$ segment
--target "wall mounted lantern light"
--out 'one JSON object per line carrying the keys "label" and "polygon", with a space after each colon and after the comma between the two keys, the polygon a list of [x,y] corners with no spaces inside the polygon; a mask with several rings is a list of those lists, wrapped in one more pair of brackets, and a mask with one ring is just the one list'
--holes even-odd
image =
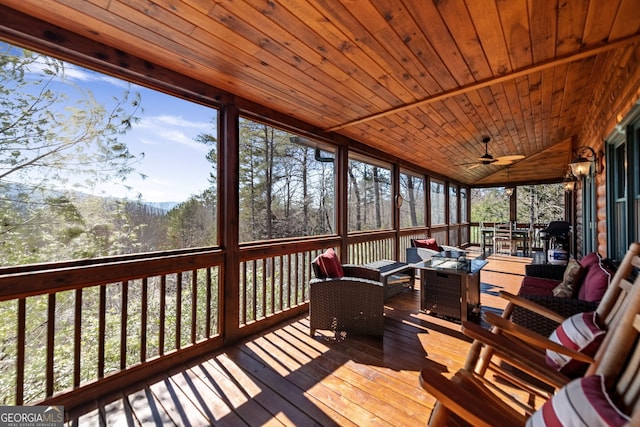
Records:
{"label": "wall mounted lantern light", "polygon": [[505,188],[505,194],[509,197],[511,197],[512,196],[514,192],[514,188],[509,186],[509,174],[510,166],[508,166],[507,169],[507,184]]}
{"label": "wall mounted lantern light", "polygon": [[582,178],[590,174],[592,163],[594,166],[594,170],[595,174],[599,174],[603,170],[599,169],[600,157],[591,147],[585,146],[576,148],[575,152],[576,158],[569,164],[573,177]]}
{"label": "wall mounted lantern light", "polygon": [[562,182],[563,187],[566,192],[570,192],[574,191],[577,180],[577,179],[572,173],[570,167],[565,176],[565,178]]}

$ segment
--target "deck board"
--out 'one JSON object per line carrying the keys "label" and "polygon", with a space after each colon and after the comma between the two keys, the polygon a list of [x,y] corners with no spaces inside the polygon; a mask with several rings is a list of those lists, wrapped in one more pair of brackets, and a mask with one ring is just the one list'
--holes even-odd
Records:
{"label": "deck board", "polygon": [[[372,337],[349,335],[336,337],[330,331],[318,331],[314,337],[309,336],[309,320],[305,315],[219,351],[201,360],[192,362],[156,381],[150,382],[112,402],[99,403],[97,409],[72,421],[68,425],[193,425],[240,426],[245,425],[294,426],[298,425],[349,426],[375,426],[426,425],[434,402],[434,398],[421,389],[418,383],[418,373],[424,366],[431,366],[450,376],[464,364],[471,342],[461,331],[460,323],[420,312],[419,285],[387,299],[385,310],[385,331],[383,340]],[[517,292],[526,265],[532,259],[500,256],[491,256],[481,275],[481,310],[501,312],[506,304],[498,295],[499,290]]]}

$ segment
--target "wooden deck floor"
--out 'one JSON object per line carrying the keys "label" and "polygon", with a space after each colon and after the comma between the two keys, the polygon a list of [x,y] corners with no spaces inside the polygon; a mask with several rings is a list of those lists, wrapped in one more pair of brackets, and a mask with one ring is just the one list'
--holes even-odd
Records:
{"label": "wooden deck floor", "polygon": [[[431,365],[451,374],[463,365],[471,342],[460,331],[460,324],[422,313],[419,309],[419,290],[408,290],[389,299],[385,308],[385,331],[383,340],[359,336],[348,336],[337,339],[328,332],[309,337],[308,318],[304,316],[218,352],[205,359],[193,362],[155,382],[140,385],[139,391],[121,395],[118,400],[108,403],[98,402],[97,409],[72,421],[68,425],[173,425],[188,426],[223,425],[233,426],[284,425],[308,426],[312,425],[379,426],[426,425],[435,400],[418,385],[418,373],[422,367]],[[501,311],[505,305],[497,295],[498,290],[517,291],[525,266],[532,259],[492,255],[481,274],[483,310]]]}

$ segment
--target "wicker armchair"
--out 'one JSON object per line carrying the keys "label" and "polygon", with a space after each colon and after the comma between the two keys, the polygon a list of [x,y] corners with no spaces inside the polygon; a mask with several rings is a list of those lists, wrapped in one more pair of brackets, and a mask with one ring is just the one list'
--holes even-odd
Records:
{"label": "wicker armchair", "polygon": [[[343,331],[358,334],[364,334],[382,336],[384,332],[384,307],[385,289],[378,270],[361,266],[343,265],[344,277],[336,278],[327,278],[317,277],[310,281],[309,315],[310,319],[310,333],[312,337],[317,329],[331,330],[338,334]],[[314,270],[318,277],[318,269],[314,262]]]}

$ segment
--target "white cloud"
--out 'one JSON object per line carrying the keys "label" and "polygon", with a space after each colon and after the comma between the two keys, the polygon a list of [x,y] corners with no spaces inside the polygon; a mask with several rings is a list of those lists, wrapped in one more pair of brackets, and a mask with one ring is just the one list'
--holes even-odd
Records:
{"label": "white cloud", "polygon": [[[152,116],[143,118],[140,122],[133,125],[134,129],[145,133],[145,137],[138,139],[146,144],[156,144],[162,141],[179,144],[195,150],[199,152],[206,152],[208,149],[205,145],[195,141],[194,139],[197,134],[208,129],[210,125],[202,122],[195,122],[186,120],[179,116],[162,115],[160,116]],[[199,131],[194,135],[193,130]]]}
{"label": "white cloud", "polygon": [[[125,89],[129,87],[129,83],[125,81],[86,69],[64,62],[64,79],[69,81],[94,82],[102,82],[116,87]],[[44,70],[48,67],[46,62],[40,59],[35,61],[28,66],[28,73],[40,77],[45,75]]]}
{"label": "white cloud", "polygon": [[68,79],[86,82],[103,82],[117,87],[126,89],[129,87],[128,83],[122,80],[81,68],[69,64],[65,64],[65,77]]}
{"label": "white cloud", "polygon": [[156,128],[162,125],[169,127],[176,127],[190,129],[197,129],[198,131],[210,129],[213,124],[199,121],[192,121],[185,119],[181,116],[171,115],[164,114],[164,115],[149,116],[142,119],[136,126],[146,128]]}
{"label": "white cloud", "polygon": [[180,116],[168,115],[161,115],[153,118],[153,120],[162,123],[169,125],[195,129],[206,129],[211,127],[212,123],[206,123],[195,121],[191,121],[187,120]]}

